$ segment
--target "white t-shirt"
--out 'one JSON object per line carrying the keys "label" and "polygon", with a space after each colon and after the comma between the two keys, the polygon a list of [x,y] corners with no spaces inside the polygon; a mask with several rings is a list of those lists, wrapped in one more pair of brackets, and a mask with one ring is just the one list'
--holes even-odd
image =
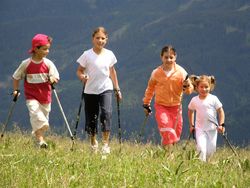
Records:
{"label": "white t-shirt", "polygon": [[207,94],[209,95],[203,100],[200,99],[199,96],[196,96],[192,98],[188,106],[189,109],[195,111],[196,111],[196,117],[195,124],[196,128],[199,128],[203,130],[212,130],[216,129],[216,126],[211,122],[208,120],[212,120],[212,121],[217,123],[217,110],[222,107],[222,104],[216,96],[211,94]]}
{"label": "white t-shirt", "polygon": [[79,63],[82,67],[86,68],[84,73],[88,75],[89,78],[85,86],[85,88],[84,92],[88,94],[99,94],[105,91],[109,90],[113,90],[113,85],[112,81],[110,77],[110,73],[109,69],[116,63],[117,63],[117,60],[115,56],[112,51],[109,50],[104,48],[101,53],[102,54],[97,54],[92,50],[94,49],[90,49],[86,51],[77,59],[77,63]]}

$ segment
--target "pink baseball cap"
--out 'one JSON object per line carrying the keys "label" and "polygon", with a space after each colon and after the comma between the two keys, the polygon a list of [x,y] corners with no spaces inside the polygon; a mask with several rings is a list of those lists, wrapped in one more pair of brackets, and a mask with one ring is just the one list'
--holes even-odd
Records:
{"label": "pink baseball cap", "polygon": [[50,37],[44,34],[37,34],[33,37],[32,42],[32,47],[29,51],[29,53],[32,53],[36,47],[41,46],[47,45],[47,44],[51,43],[51,41]]}

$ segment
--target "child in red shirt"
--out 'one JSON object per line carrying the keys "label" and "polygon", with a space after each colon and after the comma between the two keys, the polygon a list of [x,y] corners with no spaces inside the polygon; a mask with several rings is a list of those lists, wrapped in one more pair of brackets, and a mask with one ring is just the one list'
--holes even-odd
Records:
{"label": "child in red shirt", "polygon": [[47,148],[48,146],[44,139],[44,132],[48,129],[49,125],[49,113],[51,109],[51,83],[57,83],[59,79],[59,74],[53,62],[46,58],[49,52],[49,49],[53,38],[43,34],[36,34],[32,40],[32,48],[28,51],[31,53],[31,57],[23,61],[13,74],[13,95],[19,95],[19,83],[21,79],[24,79],[24,92],[26,100],[26,104],[28,108],[29,112],[31,125],[33,130],[32,133],[34,133],[38,141],[41,148]]}

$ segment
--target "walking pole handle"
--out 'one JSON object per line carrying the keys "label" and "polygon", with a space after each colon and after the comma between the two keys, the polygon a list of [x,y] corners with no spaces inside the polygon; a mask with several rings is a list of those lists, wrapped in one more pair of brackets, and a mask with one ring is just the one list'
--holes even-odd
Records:
{"label": "walking pole handle", "polygon": [[14,95],[13,99],[13,102],[16,102],[19,96],[20,92],[20,90],[16,89],[18,90],[15,90],[12,94],[15,92],[18,92]]}
{"label": "walking pole handle", "polygon": [[52,90],[54,90],[55,89],[54,84],[55,83],[51,84]]}

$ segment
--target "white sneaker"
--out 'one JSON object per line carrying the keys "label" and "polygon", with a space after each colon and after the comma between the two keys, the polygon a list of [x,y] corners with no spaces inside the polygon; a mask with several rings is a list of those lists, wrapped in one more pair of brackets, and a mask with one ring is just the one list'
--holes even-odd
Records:
{"label": "white sneaker", "polygon": [[44,141],[40,141],[39,143],[39,147],[42,149],[47,149],[48,148],[48,144]]}
{"label": "white sneaker", "polygon": [[102,148],[102,154],[110,154],[110,146],[109,148],[108,144],[104,144],[104,146]]}
{"label": "white sneaker", "polygon": [[98,142],[96,140],[94,145],[91,145],[91,148],[94,153],[97,153],[98,151]]}

